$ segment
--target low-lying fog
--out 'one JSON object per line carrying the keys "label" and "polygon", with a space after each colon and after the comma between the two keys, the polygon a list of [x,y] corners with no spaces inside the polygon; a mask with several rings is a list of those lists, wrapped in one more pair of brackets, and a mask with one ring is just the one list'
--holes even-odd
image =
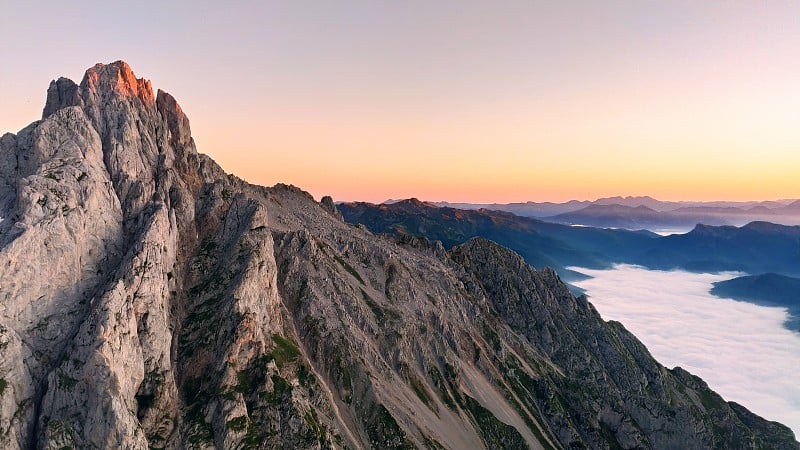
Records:
{"label": "low-lying fog", "polygon": [[788,315],[786,310],[715,297],[709,293],[713,282],[733,278],[736,274],[698,274],[681,271],[654,271],[635,266],[620,265],[611,270],[572,269],[593,277],[572,283],[584,290],[604,319],[619,321],[642,341],[659,362],[669,368],[680,366],[699,376],[727,400],[735,401],[767,419],[778,421],[792,428],[796,436],[800,436],[800,333],[790,331],[782,326]]}

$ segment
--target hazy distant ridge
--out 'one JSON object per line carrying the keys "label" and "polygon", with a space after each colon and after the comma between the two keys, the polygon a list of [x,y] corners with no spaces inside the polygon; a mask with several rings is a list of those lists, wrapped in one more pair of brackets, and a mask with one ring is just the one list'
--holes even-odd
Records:
{"label": "hazy distant ridge", "polygon": [[510,212],[521,216],[532,217],[563,224],[592,226],[606,228],[647,229],[654,231],[666,229],[683,229],[687,231],[699,223],[707,225],[733,225],[740,226],[753,221],[766,221],[786,225],[800,225],[800,200],[788,199],[773,201],[708,201],[704,202],[686,201],[661,201],[648,196],[626,197],[604,197],[593,201],[581,201],[573,200],[561,203],[543,202],[533,202],[498,204],[483,204],[436,202],[437,206],[453,207],[463,209],[485,209]]}

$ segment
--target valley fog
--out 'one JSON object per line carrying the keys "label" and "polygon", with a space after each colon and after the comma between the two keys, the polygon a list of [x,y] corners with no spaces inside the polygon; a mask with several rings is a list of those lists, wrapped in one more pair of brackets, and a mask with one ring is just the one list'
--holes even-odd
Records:
{"label": "valley fog", "polygon": [[770,420],[780,421],[790,427],[796,435],[800,435],[800,385],[797,381],[797,372],[800,367],[800,333],[790,331],[782,326],[788,315],[784,308],[767,307],[716,297],[709,293],[713,282],[734,278],[735,274],[698,274],[681,271],[652,271],[637,266],[619,265],[610,270],[572,269],[593,277],[573,283],[584,290],[604,319],[619,321],[643,342],[658,361],[670,369],[679,366],[702,378],[726,400],[739,403]]}

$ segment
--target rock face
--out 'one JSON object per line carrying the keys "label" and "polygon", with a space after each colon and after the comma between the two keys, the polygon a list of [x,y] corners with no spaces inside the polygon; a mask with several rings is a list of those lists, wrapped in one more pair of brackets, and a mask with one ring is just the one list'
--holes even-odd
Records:
{"label": "rock face", "polygon": [[149,82],[136,78],[124,61],[90,68],[79,86],[63,78],[51,84],[42,120],[0,139],[0,306],[0,448],[354,448],[755,448],[799,449],[789,428],[763,420],[736,404],[726,402],[686,371],[664,369],[620,324],[603,322],[585,298],[573,298],[553,271],[535,271],[516,254],[486,240],[475,239],[446,252],[441,244],[413,238],[389,239],[343,222],[330,198],[319,204],[306,193],[292,186],[258,187],[225,174],[211,159],[196,152],[186,117],[170,94],[153,92]]}

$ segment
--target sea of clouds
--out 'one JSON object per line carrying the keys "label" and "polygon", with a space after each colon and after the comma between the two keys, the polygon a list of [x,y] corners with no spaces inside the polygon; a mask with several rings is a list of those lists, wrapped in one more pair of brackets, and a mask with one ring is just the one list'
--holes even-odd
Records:
{"label": "sea of clouds", "polygon": [[593,277],[572,283],[584,290],[604,319],[618,321],[641,340],[660,363],[669,368],[679,366],[702,378],[725,399],[739,403],[761,416],[787,425],[800,437],[800,333],[791,331],[782,326],[788,315],[784,308],[767,307],[713,296],[709,292],[713,282],[734,278],[737,274],[699,274],[682,271],[655,271],[629,265],[619,265],[610,270],[594,270],[574,267],[569,268]]}

